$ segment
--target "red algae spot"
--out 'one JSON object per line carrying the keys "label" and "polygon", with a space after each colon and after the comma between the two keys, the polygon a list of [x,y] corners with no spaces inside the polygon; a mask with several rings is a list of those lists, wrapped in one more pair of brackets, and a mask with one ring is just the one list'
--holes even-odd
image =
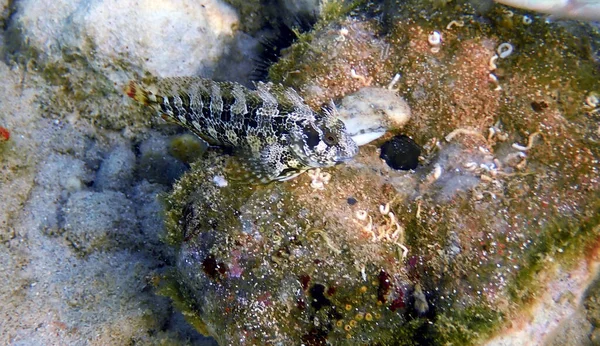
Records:
{"label": "red algae spot", "polygon": [[301,285],[303,289],[303,290],[307,290],[310,280],[310,276],[306,274],[304,274],[299,277],[299,278]]}
{"label": "red algae spot", "polygon": [[397,289],[398,296],[391,302],[390,309],[391,311],[395,311],[398,309],[404,308],[405,307],[404,298],[404,294],[402,290],[401,289]]}
{"label": "red algae spot", "polygon": [[385,298],[389,291],[391,286],[390,277],[384,270],[381,270],[381,271],[378,276],[379,286],[377,292],[377,296],[378,300],[382,303],[386,303],[386,298]]}
{"label": "red algae spot", "polygon": [[216,278],[218,272],[217,269],[217,262],[214,256],[210,255],[203,260],[202,265],[204,271],[208,276],[212,278]]}
{"label": "red algae spot", "polygon": [[331,296],[335,294],[337,290],[338,289],[334,286],[331,286],[327,289],[326,294],[329,296]]}
{"label": "red algae spot", "polygon": [[9,140],[10,138],[10,134],[9,130],[1,126],[0,127],[0,142],[4,142]]}

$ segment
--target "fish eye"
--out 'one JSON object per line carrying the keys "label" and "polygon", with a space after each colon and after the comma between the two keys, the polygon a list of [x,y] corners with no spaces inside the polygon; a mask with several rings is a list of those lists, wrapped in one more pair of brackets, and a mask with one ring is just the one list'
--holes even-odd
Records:
{"label": "fish eye", "polygon": [[323,137],[324,142],[328,145],[333,145],[337,144],[337,140],[336,136],[331,132],[332,131],[326,130]]}

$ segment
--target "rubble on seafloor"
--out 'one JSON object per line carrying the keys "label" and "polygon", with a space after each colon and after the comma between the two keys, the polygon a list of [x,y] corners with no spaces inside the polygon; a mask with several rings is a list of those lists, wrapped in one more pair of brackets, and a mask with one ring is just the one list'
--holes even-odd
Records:
{"label": "rubble on seafloor", "polygon": [[[324,173],[307,174],[285,183],[254,186],[238,181],[230,169],[236,159],[210,156],[199,162],[177,183],[167,202],[170,241],[178,250],[177,270],[161,284],[197,329],[224,344],[302,343],[307,345],[332,344],[476,344],[489,340],[517,318],[527,320],[527,308],[539,303],[539,292],[561,272],[585,266],[590,276],[597,256],[600,217],[597,106],[586,101],[600,88],[597,65],[588,41],[572,34],[573,28],[548,23],[536,17],[531,22],[522,20],[528,14],[496,5],[482,12],[464,1],[430,12],[415,2],[361,5],[333,21],[317,23],[313,31],[303,34],[271,69],[271,79],[300,90],[310,104],[319,105],[369,86],[394,88],[410,105],[412,117],[402,131],[423,148],[417,169],[397,172],[380,160],[378,146],[399,131],[363,147],[353,162],[326,170],[327,178],[315,188],[314,179]],[[215,177],[225,178],[228,184],[215,184]],[[547,332],[533,333],[541,342]]]}

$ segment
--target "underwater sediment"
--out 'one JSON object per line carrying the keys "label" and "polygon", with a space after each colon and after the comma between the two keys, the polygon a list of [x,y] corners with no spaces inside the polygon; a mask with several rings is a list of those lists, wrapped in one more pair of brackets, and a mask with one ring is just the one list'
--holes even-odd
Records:
{"label": "underwater sediment", "polygon": [[[321,171],[310,172],[290,181],[266,185],[250,185],[235,179],[235,158],[210,155],[192,165],[167,199],[169,240],[178,250],[176,269],[158,288],[171,297],[197,329],[224,344],[374,344],[393,345],[442,344],[477,344],[488,340],[539,299],[539,291],[560,271],[596,260],[600,230],[598,93],[600,89],[594,44],[574,33],[584,29],[596,41],[599,33],[584,25],[559,26],[527,13],[496,5],[481,10],[464,1],[427,10],[416,2],[390,3],[363,4],[316,24],[314,30],[301,35],[270,70],[272,80],[297,89],[313,107],[374,85],[395,90],[410,104],[412,117],[405,127],[363,147],[352,162]],[[379,158],[379,147],[399,132],[410,137],[422,148],[416,170],[396,171]]]}

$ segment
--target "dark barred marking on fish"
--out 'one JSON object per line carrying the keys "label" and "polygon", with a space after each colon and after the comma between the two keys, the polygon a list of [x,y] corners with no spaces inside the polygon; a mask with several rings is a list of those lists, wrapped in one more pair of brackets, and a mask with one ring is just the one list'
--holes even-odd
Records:
{"label": "dark barred marking on fish", "polygon": [[248,167],[253,176],[251,180],[267,183],[274,180],[281,181],[293,178],[310,168],[333,166],[351,159],[358,151],[357,145],[348,134],[342,121],[329,111],[314,112],[293,89],[270,83],[256,83],[256,91],[246,88],[239,84],[230,82],[218,82],[197,77],[176,77],[163,79],[156,84],[157,92],[154,93],[132,80],[124,90],[127,95],[142,104],[153,108],[164,118],[169,119],[185,127],[210,144],[231,149]]}

